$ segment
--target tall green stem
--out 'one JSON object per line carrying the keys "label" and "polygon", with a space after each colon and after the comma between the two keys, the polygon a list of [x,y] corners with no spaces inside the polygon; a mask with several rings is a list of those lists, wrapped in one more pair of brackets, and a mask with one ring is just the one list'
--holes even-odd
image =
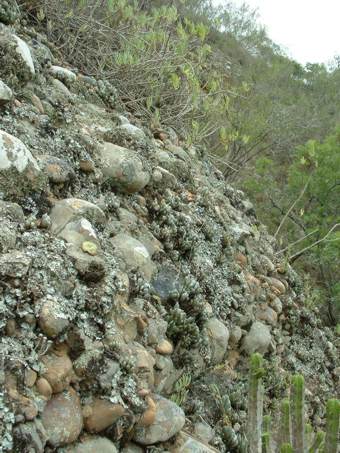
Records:
{"label": "tall green stem", "polygon": [[292,428],[292,437],[294,453],[306,453],[305,438],[305,433],[304,410],[304,378],[300,375],[292,376],[291,395],[290,394],[291,402]]}
{"label": "tall green stem", "polygon": [[332,399],[327,402],[326,417],[326,433],[324,453],[336,453],[338,445],[339,426],[340,410],[340,400]]}
{"label": "tall green stem", "polygon": [[293,449],[291,445],[292,444],[286,443],[282,445],[280,449],[280,453],[293,453]]}
{"label": "tall green stem", "polygon": [[281,413],[280,434],[279,439],[280,445],[283,444],[291,444],[291,427],[290,402],[288,399],[284,399],[281,404]]}
{"label": "tall green stem", "polygon": [[262,367],[263,360],[261,355],[256,353],[251,356],[250,363],[249,386],[248,411],[247,436],[251,453],[262,453],[262,425],[263,403],[263,394],[262,377],[264,373],[264,369]]}

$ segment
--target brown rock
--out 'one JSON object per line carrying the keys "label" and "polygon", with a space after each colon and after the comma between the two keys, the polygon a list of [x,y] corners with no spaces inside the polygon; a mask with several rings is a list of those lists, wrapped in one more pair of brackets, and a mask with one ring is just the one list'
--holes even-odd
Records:
{"label": "brown rock", "polygon": [[46,368],[46,372],[42,376],[48,381],[52,388],[54,394],[62,391],[68,387],[74,375],[71,359],[66,355],[57,356],[57,355],[52,353],[43,357],[42,361]]}
{"label": "brown rock", "polygon": [[37,377],[37,373],[33,370],[28,368],[28,369],[25,370],[25,385],[28,387],[33,387],[34,383],[35,384]]}
{"label": "brown rock", "polygon": [[26,402],[25,406],[22,407],[22,412],[25,417],[25,418],[27,421],[31,421],[35,419],[36,418],[38,414],[38,410],[33,401],[30,400]]}
{"label": "brown rock", "polygon": [[235,256],[235,260],[243,269],[247,264],[247,257],[243,254],[241,252],[237,252]]}
{"label": "brown rock", "polygon": [[146,397],[146,402],[148,403],[148,407],[142,415],[138,423],[138,426],[141,426],[146,427],[151,425],[155,422],[156,414],[156,405],[153,399],[148,395]]}
{"label": "brown rock", "polygon": [[55,447],[69,444],[73,442],[78,438],[83,426],[83,420],[79,396],[71,387],[64,392],[54,396],[46,405],[42,415],[42,422],[47,433],[49,444]]}
{"label": "brown rock", "polygon": [[257,320],[264,321],[271,325],[275,326],[277,323],[278,315],[275,310],[270,307],[266,304],[261,304],[261,305],[256,311],[256,318]]}
{"label": "brown rock", "polygon": [[93,433],[98,433],[104,430],[110,426],[117,421],[120,417],[124,415],[125,411],[121,405],[111,403],[110,401],[97,398],[93,402],[89,407],[85,408],[85,414],[89,414],[85,419],[84,423],[86,431]]}
{"label": "brown rock", "polygon": [[36,383],[36,388],[40,395],[41,395],[48,400],[52,397],[52,392],[53,394],[52,388],[48,381],[44,378],[42,377],[38,379]]}
{"label": "brown rock", "polygon": [[95,171],[95,167],[94,163],[90,160],[80,160],[79,162],[79,166],[80,170],[84,172],[85,173],[92,173]]}
{"label": "brown rock", "polygon": [[155,348],[157,353],[164,355],[168,355],[172,354],[174,349],[172,343],[169,341],[165,339],[163,339]]}
{"label": "brown rock", "polygon": [[271,285],[273,291],[278,295],[283,294],[286,292],[286,287],[283,282],[278,279],[274,278],[270,278],[267,280],[270,285]]}
{"label": "brown rock", "polygon": [[39,317],[39,325],[41,329],[48,337],[53,338],[57,336],[66,329],[69,324],[69,322],[66,316],[57,300],[52,298],[48,298],[42,306]]}

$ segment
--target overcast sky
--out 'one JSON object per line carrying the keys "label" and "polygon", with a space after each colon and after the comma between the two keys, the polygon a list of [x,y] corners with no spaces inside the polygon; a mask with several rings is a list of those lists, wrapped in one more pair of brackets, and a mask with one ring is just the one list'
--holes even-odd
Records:
{"label": "overcast sky", "polygon": [[[291,57],[303,64],[307,62],[318,63],[327,63],[336,55],[340,55],[340,0],[245,0],[251,7],[258,8],[261,23],[266,26],[268,34],[274,42],[281,45]],[[222,0],[213,0],[215,4],[226,3]],[[245,2],[242,0],[233,0],[238,5]]]}

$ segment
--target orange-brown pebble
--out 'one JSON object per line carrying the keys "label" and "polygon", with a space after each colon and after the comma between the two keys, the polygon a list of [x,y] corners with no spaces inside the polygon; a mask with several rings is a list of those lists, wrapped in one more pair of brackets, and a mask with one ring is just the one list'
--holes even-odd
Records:
{"label": "orange-brown pebble", "polygon": [[172,343],[169,341],[165,339],[163,339],[155,348],[157,353],[164,355],[168,355],[172,354],[174,349]]}
{"label": "orange-brown pebble", "polygon": [[52,394],[53,393],[52,388],[48,381],[45,378],[41,377],[37,380],[36,385],[37,392],[41,395],[46,399],[48,400],[51,398]]}
{"label": "orange-brown pebble", "polygon": [[111,403],[110,401],[97,398],[93,402],[90,406],[92,410],[89,416],[85,418],[84,422],[85,428],[88,432],[94,433],[98,433],[104,430],[116,422],[119,418],[125,414],[125,409],[120,405]]}
{"label": "orange-brown pebble", "polygon": [[50,354],[43,357],[42,361],[46,368],[46,370],[42,376],[48,381],[52,388],[54,394],[62,391],[69,386],[74,374],[72,363],[70,359],[67,355],[62,355]]}
{"label": "orange-brown pebble", "polygon": [[25,385],[28,387],[33,387],[34,383],[35,384],[37,377],[37,373],[33,370],[28,368],[28,369],[25,370],[25,379],[24,377]]}
{"label": "orange-brown pebble", "polygon": [[138,423],[139,426],[143,426],[146,427],[151,425],[155,422],[156,414],[156,404],[153,399],[149,396],[146,396],[146,402],[148,403],[148,407],[144,413],[142,415]]}
{"label": "orange-brown pebble", "polygon": [[241,252],[237,252],[235,256],[235,260],[241,267],[245,267],[247,264],[247,257],[243,254]]}

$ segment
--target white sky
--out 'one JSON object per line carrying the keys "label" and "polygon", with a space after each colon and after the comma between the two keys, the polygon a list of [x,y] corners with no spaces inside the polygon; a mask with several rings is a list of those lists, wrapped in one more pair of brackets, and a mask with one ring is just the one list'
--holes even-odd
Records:
{"label": "white sky", "polygon": [[[335,55],[340,54],[340,0],[243,0],[234,0],[235,4],[239,5],[245,2],[254,8],[258,8],[261,23],[265,25],[269,36],[275,43],[279,44],[286,50],[287,54],[302,64],[309,62],[314,63],[328,63]],[[224,0],[212,0],[216,4],[223,4]]]}

